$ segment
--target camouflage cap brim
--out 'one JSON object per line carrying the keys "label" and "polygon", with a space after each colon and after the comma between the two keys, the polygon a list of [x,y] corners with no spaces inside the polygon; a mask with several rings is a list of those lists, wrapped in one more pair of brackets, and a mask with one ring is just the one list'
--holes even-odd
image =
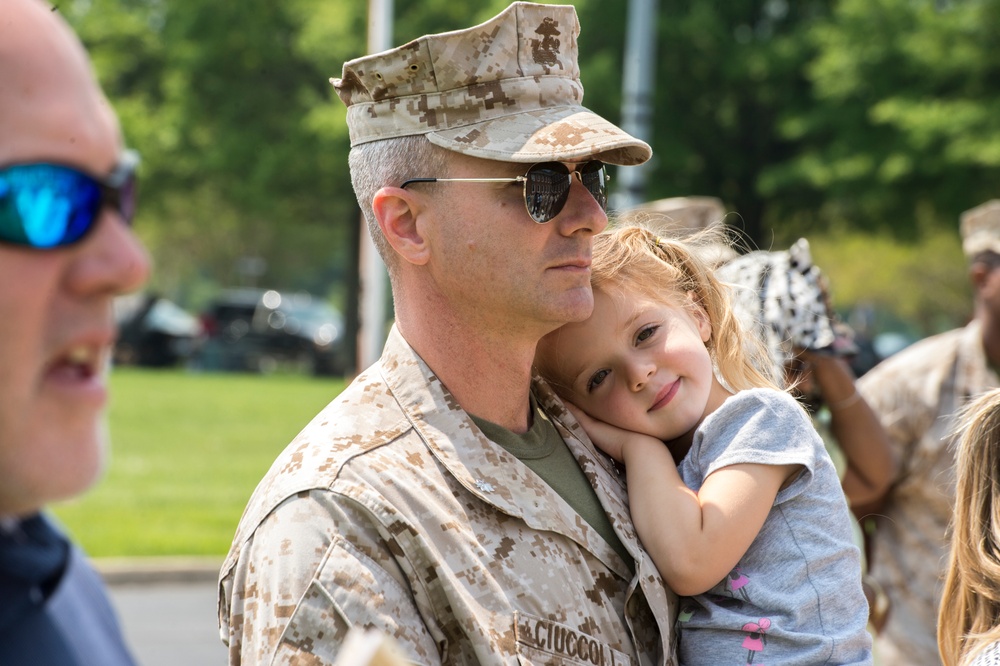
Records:
{"label": "camouflage cap brim", "polygon": [[996,232],[984,231],[971,234],[964,239],[962,245],[964,255],[970,259],[974,258],[985,252],[992,252],[996,254],[1000,254],[1000,237],[997,237]]}
{"label": "camouflage cap brim", "polygon": [[583,107],[549,108],[502,117],[459,128],[427,133],[428,139],[436,145],[460,153],[491,160],[531,163],[550,161],[573,161],[581,159],[597,159],[613,165],[634,165],[644,163],[651,155],[651,149],[647,144],[631,136],[603,118]]}

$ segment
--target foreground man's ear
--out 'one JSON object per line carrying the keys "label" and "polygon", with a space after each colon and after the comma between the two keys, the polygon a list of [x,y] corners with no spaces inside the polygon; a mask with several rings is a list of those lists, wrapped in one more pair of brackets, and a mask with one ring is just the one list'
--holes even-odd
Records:
{"label": "foreground man's ear", "polygon": [[425,265],[429,258],[429,247],[420,224],[424,210],[420,203],[419,195],[398,187],[383,187],[375,195],[372,202],[374,215],[385,238],[400,257],[411,264]]}

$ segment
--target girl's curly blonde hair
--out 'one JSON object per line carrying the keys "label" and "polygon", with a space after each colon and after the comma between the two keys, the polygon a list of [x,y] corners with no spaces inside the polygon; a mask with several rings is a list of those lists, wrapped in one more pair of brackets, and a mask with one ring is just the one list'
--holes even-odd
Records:
{"label": "girl's curly blonde hair", "polygon": [[723,231],[712,228],[684,238],[663,238],[642,224],[631,223],[610,228],[594,237],[591,282],[594,289],[606,292],[616,289],[637,291],[647,297],[665,302],[676,307],[691,307],[692,303],[700,306],[706,314],[711,327],[711,336],[706,345],[713,359],[719,379],[733,392],[756,387],[779,388],[775,379],[760,370],[773,367],[763,342],[755,339],[744,330],[732,308],[727,288],[714,276],[710,262],[699,254],[700,248],[717,247]]}

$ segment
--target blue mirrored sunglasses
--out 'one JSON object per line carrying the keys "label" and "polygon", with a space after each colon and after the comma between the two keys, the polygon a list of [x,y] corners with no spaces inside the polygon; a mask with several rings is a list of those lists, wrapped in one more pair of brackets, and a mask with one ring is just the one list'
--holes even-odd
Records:
{"label": "blue mirrored sunglasses", "polygon": [[96,224],[104,207],[110,206],[118,210],[127,224],[131,224],[135,208],[135,171],[139,161],[138,153],[126,149],[119,163],[108,176],[101,178],[69,166],[46,163],[17,164],[0,169],[0,242],[40,249],[48,249],[64,247],[81,241]]}

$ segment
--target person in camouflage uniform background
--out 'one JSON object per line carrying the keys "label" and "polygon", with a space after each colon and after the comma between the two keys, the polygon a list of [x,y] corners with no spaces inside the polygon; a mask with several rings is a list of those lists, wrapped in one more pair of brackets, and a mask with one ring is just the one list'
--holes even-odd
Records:
{"label": "person in camouflage uniform background", "polygon": [[629,517],[625,485],[611,461],[596,450],[578,423],[531,368],[537,340],[564,323],[588,318],[593,308],[589,266],[592,236],[607,226],[603,173],[592,160],[621,165],[639,164],[650,157],[650,147],[581,106],[583,92],[577,62],[578,21],[573,7],[517,3],[479,27],[424,37],[393,50],[347,62],[334,86],[348,107],[353,185],[376,245],[389,270],[396,317],[382,356],[311,422],[278,458],[250,499],[221,572],[219,620],[231,663],[333,663],[352,626],[390,635],[407,659],[419,664],[675,664],[677,601],[643,551]]}
{"label": "person in camouflage uniform background", "polygon": [[869,571],[892,600],[887,622],[876,643],[880,666],[935,666],[941,663],[936,642],[936,622],[949,546],[948,528],[955,500],[956,485],[955,470],[956,415],[971,399],[1000,384],[996,369],[1000,364],[1000,253],[1000,201],[995,200],[963,213],[961,224],[963,250],[970,263],[970,275],[975,297],[974,318],[964,327],[919,341],[884,361],[859,379],[858,388],[884,424],[900,464],[892,485],[870,510],[877,518]]}

